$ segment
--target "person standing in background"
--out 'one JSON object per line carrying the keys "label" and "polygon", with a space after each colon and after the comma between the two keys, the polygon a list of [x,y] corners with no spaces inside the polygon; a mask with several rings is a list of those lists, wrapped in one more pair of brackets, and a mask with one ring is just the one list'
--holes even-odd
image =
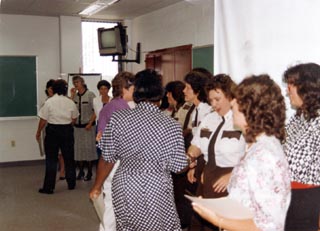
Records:
{"label": "person standing in background", "polygon": [[75,121],[79,114],[79,113],[73,101],[66,97],[67,91],[67,82],[61,79],[54,82],[52,88],[54,95],[47,100],[42,108],[40,109],[39,114],[40,119],[36,135],[36,139],[39,140],[43,129],[46,125],[46,133],[44,143],[46,158],[46,172],[43,187],[39,189],[39,193],[50,194],[54,193],[56,178],[58,153],[60,148],[61,149],[65,164],[65,171],[67,184],[69,190],[73,190],[76,185],[76,174],[74,156],[74,130],[72,125]]}
{"label": "person standing in background", "polygon": [[106,80],[102,80],[98,82],[97,87],[98,90],[100,95],[94,98],[93,100],[93,104],[94,110],[96,117],[96,121],[100,120],[99,119],[99,114],[101,110],[104,106],[105,105],[110,102],[111,98],[108,94],[111,87],[111,84]]}
{"label": "person standing in background", "polygon": [[[96,128],[95,124],[95,120],[96,116],[94,111],[93,102],[94,97],[95,99],[95,94],[88,90],[83,78],[80,76],[74,76],[72,79],[74,87],[71,91],[71,96],[76,105],[78,109],[80,114],[76,121],[74,126],[75,130],[74,137],[75,135],[75,159],[77,162],[79,169],[77,180],[82,180],[87,181],[91,180],[92,176],[92,169],[93,161],[97,160],[97,155],[95,141]],[[88,170],[85,177],[84,166],[86,162]]]}
{"label": "person standing in background", "polygon": [[[185,103],[184,95],[183,91],[185,87],[184,83],[180,81],[171,81],[165,86],[166,94],[171,110],[169,115],[177,121],[183,126],[188,110],[187,110],[183,107]],[[189,102],[190,106],[192,105]]]}
{"label": "person standing in background", "polygon": [[[64,180],[65,178],[65,167],[63,157],[60,150],[59,151],[58,157],[59,169],[59,178],[60,180]],[[48,98],[52,97],[54,94],[52,88],[53,85],[55,81],[54,79],[50,79],[47,83],[45,92]]]}
{"label": "person standing in background", "polygon": [[109,107],[103,107],[100,112],[99,115],[99,120],[96,139],[99,141],[104,131],[106,126],[109,121],[111,116],[114,111],[122,109],[129,107],[128,103],[132,101],[133,88],[134,80],[134,76],[132,73],[128,72],[121,72],[116,75],[112,81],[112,92],[113,98],[108,106]]}
{"label": "person standing in background", "polygon": [[[171,110],[169,116],[178,121],[182,128],[183,126],[187,126],[187,124],[185,125],[187,119],[186,117],[189,112],[189,120],[191,114],[189,111],[191,107],[193,103],[185,102],[185,97],[183,91],[185,87],[184,83],[180,81],[171,81],[165,86],[166,93]],[[178,214],[180,219],[181,227],[183,229],[187,228],[188,213],[185,212],[190,207],[187,200],[184,196],[186,187],[186,172],[182,173],[177,173],[171,172],[172,176],[174,189],[174,196]]]}
{"label": "person standing in background", "polygon": [[287,84],[287,90],[291,105],[296,110],[296,114],[292,117],[286,127],[287,136],[284,145],[284,150],[289,163],[291,175],[292,199],[288,212],[285,229],[287,231],[314,231],[318,230],[320,226],[319,222],[320,208],[320,65],[313,63],[304,63],[288,68],[284,73],[283,81]]}
{"label": "person standing in background", "polygon": [[[101,110],[106,104],[110,102],[111,98],[108,94],[111,87],[111,84],[106,80],[100,80],[97,85],[97,89],[98,89],[100,95],[94,98],[93,100],[93,104],[94,110],[96,117],[96,124],[100,123],[99,122],[99,114]],[[98,156],[98,161],[101,155],[101,151],[99,147],[96,147],[97,152]],[[96,128],[97,130],[98,126],[96,126]],[[98,131],[96,130],[96,135]]]}
{"label": "person standing in background", "polygon": [[210,113],[212,109],[207,100],[207,95],[205,91],[205,87],[209,79],[208,76],[200,72],[196,71],[191,71],[186,75],[184,79],[185,83],[185,87],[183,91],[185,96],[185,101],[192,103],[196,106],[191,116],[192,120],[192,135],[194,135],[203,118],[209,113]]}
{"label": "person standing in background", "polygon": [[[192,70],[184,76],[184,80],[185,88],[183,89],[184,97],[186,102],[182,108],[187,111],[185,117],[184,121],[182,126],[185,146],[185,151],[189,148],[192,138],[205,115],[211,112],[211,107],[207,103],[207,97],[205,89],[209,76],[201,72],[196,71]],[[177,174],[173,174],[174,187],[175,191],[175,198],[180,219],[181,223],[181,227],[184,231],[189,227],[191,223],[192,213],[192,208],[190,203],[184,196],[186,190],[193,194],[197,193],[196,192],[197,184],[190,184],[187,179],[187,172]],[[202,170],[201,167],[204,163],[203,156],[202,154],[202,159],[200,156],[198,163],[199,163],[198,168],[197,174],[201,174]]]}
{"label": "person standing in background", "polygon": [[[134,75],[129,72],[121,72],[116,75],[112,81],[112,89],[113,99],[106,105],[103,108],[100,112],[99,119],[98,130],[103,131],[109,122],[112,115],[115,111],[126,109],[130,109],[129,102],[133,101],[134,79]],[[119,164],[118,160],[113,167],[111,172],[105,180],[103,184],[104,201],[105,207],[103,218],[103,226],[101,223],[99,230],[102,231],[116,231],[116,224],[113,206],[111,196],[111,185],[114,174]],[[106,166],[107,164],[101,156],[99,159],[98,166]],[[97,134],[97,141],[100,141],[102,132]],[[99,148],[100,150],[100,144],[98,144]]]}

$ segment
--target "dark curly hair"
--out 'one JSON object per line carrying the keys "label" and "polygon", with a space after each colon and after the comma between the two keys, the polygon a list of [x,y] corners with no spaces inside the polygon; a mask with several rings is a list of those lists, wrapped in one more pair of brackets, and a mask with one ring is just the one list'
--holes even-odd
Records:
{"label": "dark curly hair", "polygon": [[205,75],[209,78],[212,78],[213,76],[213,75],[210,71],[205,68],[201,67],[196,67],[191,70],[193,71],[199,72]]}
{"label": "dark curly hair", "polygon": [[114,98],[118,97],[122,97],[123,93],[123,88],[128,89],[134,84],[134,80],[135,78],[133,74],[129,72],[124,71],[117,74],[112,81],[112,94]]}
{"label": "dark curly hair", "polygon": [[170,92],[171,93],[173,98],[177,103],[177,109],[179,109],[185,102],[184,95],[183,91],[185,87],[185,84],[183,82],[179,81],[172,81],[168,83],[165,88],[166,92]]}
{"label": "dark curly hair", "polygon": [[214,78],[209,79],[208,84],[207,82],[206,89],[207,94],[208,96],[209,91],[213,90],[220,89],[229,100],[231,100],[235,98],[235,95],[234,95],[236,87],[236,83],[232,80],[230,76],[225,74],[218,74],[213,77]]}
{"label": "dark curly hair", "polygon": [[100,80],[97,85],[97,89],[99,90],[102,86],[104,86],[108,88],[109,91],[111,87],[111,84],[106,80]]}
{"label": "dark curly hair", "polygon": [[50,79],[46,84],[46,88],[45,92],[48,97],[49,95],[49,94],[48,90],[50,87],[51,89],[55,81],[54,79]]}
{"label": "dark curly hair", "polygon": [[297,108],[296,114],[300,116],[302,114],[308,120],[315,118],[319,115],[318,111],[320,108],[320,65],[313,63],[308,63],[304,64],[300,64],[289,68],[284,72],[283,81],[288,84],[292,84],[297,87],[297,93],[301,98],[303,103],[301,107]]}
{"label": "dark curly hair", "polygon": [[133,98],[136,103],[145,102],[159,102],[162,98],[164,94],[164,90],[162,86],[162,76],[155,71],[156,70],[149,69],[145,69],[145,70],[138,72],[135,76],[135,80]]}
{"label": "dark curly hair", "polygon": [[209,77],[205,74],[202,73],[198,71],[191,71],[184,77],[184,81],[190,85],[195,94],[198,94],[198,97],[199,101],[204,102],[208,102],[207,99],[207,95],[205,89],[207,83],[209,79]]}
{"label": "dark curly hair", "polygon": [[56,80],[55,80],[52,86],[53,93],[55,94],[62,95],[66,96],[68,88],[68,85],[66,81],[62,79],[58,79]]}
{"label": "dark curly hair", "polygon": [[285,101],[280,88],[268,75],[264,75],[254,76],[254,75],[244,79],[238,86],[236,89],[235,94],[236,99],[239,106],[239,111],[243,113],[248,126],[244,135],[246,142],[251,143],[256,141],[257,135],[264,133],[267,135],[273,135],[281,141],[283,141],[285,137],[285,113],[286,109],[285,105]]}

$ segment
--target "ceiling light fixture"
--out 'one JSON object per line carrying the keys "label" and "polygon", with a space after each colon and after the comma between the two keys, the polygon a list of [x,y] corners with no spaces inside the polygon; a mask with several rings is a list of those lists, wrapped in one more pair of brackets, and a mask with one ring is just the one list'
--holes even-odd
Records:
{"label": "ceiling light fixture", "polygon": [[95,14],[109,6],[121,0],[98,0],[89,5],[89,6],[79,13],[79,15],[90,16]]}

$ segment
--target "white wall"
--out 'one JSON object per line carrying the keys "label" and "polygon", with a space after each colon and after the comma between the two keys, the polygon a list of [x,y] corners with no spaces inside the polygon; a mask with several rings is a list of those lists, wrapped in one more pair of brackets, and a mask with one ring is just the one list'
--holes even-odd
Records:
{"label": "white wall", "polygon": [[82,72],[82,44],[81,21],[81,17],[60,16],[60,38],[61,44],[60,48],[61,56],[61,73],[77,73]]}
{"label": "white wall", "polygon": [[[59,76],[60,65],[59,56],[59,19],[54,17],[26,16],[0,14],[0,55],[28,55],[37,56],[37,68],[38,102],[41,103],[46,98],[44,91],[46,82],[51,78],[55,78]],[[0,120],[0,162],[7,162],[21,160],[29,160],[40,159],[37,143],[35,139],[35,135],[37,127],[37,118],[25,120]],[[11,147],[12,139],[16,143],[15,147]]]}
{"label": "white wall", "polygon": [[[214,0],[202,0],[195,4],[191,4],[187,2],[181,2],[148,14],[136,18],[129,22],[126,21],[126,25],[130,28],[129,41],[133,49],[136,49],[136,43],[141,41],[141,48],[144,53],[142,53],[141,64],[128,65],[127,69],[130,71],[136,72],[145,68],[145,53],[149,51],[165,48],[173,47],[182,45],[191,44],[196,47],[212,44],[214,43]],[[130,52],[128,56],[134,59],[136,55]]]}

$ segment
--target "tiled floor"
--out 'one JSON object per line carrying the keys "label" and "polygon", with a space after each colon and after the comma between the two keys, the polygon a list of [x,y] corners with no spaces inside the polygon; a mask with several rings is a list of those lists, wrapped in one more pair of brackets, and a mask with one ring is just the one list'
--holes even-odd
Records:
{"label": "tiled floor", "polygon": [[42,194],[38,193],[38,189],[42,186],[44,174],[44,165],[39,165],[35,166],[0,167],[0,230],[3,231],[90,231],[98,231],[99,222],[94,209],[88,197],[88,193],[93,182],[77,181],[76,189],[71,191],[67,190],[67,185],[65,181],[57,181],[55,193],[51,195]]}

